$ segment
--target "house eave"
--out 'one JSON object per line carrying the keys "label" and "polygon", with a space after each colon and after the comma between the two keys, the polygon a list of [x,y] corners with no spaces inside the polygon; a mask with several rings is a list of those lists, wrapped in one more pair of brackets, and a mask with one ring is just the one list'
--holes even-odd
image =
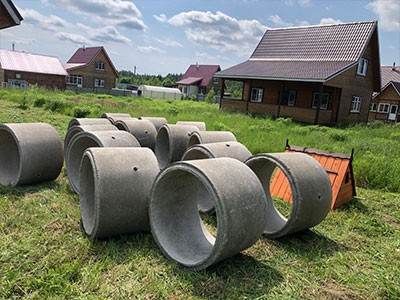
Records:
{"label": "house eave", "polygon": [[233,75],[215,74],[214,76],[218,78],[229,79],[236,79],[241,80],[239,79],[258,80],[262,80],[283,81],[293,81],[321,83],[323,83],[327,80],[323,79],[319,79],[299,78],[294,78],[274,77],[259,76],[243,75]]}

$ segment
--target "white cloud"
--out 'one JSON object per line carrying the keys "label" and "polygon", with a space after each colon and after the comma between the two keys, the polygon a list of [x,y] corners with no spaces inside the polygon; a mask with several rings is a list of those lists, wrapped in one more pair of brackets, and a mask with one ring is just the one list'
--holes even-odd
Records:
{"label": "white cloud", "polygon": [[61,28],[63,28],[67,27],[67,22],[63,19],[55,15],[45,16],[35,10],[31,9],[19,9],[20,13],[23,15],[24,19],[23,23],[28,23],[36,26],[42,29],[52,31],[57,31]]}
{"label": "white cloud", "polygon": [[73,34],[65,32],[60,32],[56,34],[56,36],[57,38],[63,41],[67,41],[71,42],[75,44],[83,45],[87,45],[91,43],[87,38],[79,34]]}
{"label": "white cloud", "polygon": [[286,27],[293,26],[293,24],[291,23],[286,22],[282,20],[282,18],[278,15],[273,15],[268,18],[268,19],[273,22],[274,25],[278,27]]}
{"label": "white cloud", "polygon": [[140,46],[136,48],[140,51],[140,52],[148,54],[152,53],[156,53],[160,54],[165,52],[164,51],[158,48],[151,46]]}
{"label": "white cloud", "polygon": [[298,0],[298,4],[303,7],[310,7],[312,4],[311,0]]}
{"label": "white cloud", "polygon": [[109,41],[128,44],[132,41],[130,39],[121,34],[120,33],[114,26],[106,26],[104,27],[92,32],[92,34],[90,37],[92,40],[102,42]]}
{"label": "white cloud", "polygon": [[333,24],[337,24],[344,23],[339,19],[328,18],[330,17],[326,18],[321,18],[319,25],[326,25]]}
{"label": "white cloud", "polygon": [[41,0],[45,4],[58,6],[64,9],[65,8],[76,14],[80,14],[88,16],[98,23],[106,25],[119,26],[144,31],[147,27],[142,19],[142,14],[133,2],[125,0],[59,0],[55,1],[47,0]]}
{"label": "white cloud", "polygon": [[165,46],[169,47],[178,48],[182,48],[183,46],[182,44],[176,41],[167,39],[161,40],[163,39],[157,39],[155,40]]}
{"label": "white cloud", "polygon": [[153,15],[154,18],[161,23],[165,23],[169,20],[168,19],[165,14],[162,14],[158,15]]}
{"label": "white cloud", "polygon": [[239,57],[248,57],[251,52],[255,47],[264,33],[267,27],[266,27],[256,20],[239,20],[218,11],[215,14],[209,11],[206,12],[198,11],[181,12],[167,20],[169,24],[178,27],[184,27],[187,39],[195,44],[206,47],[210,47],[218,50],[222,52],[230,52]]}
{"label": "white cloud", "polygon": [[379,26],[383,29],[390,31],[400,31],[400,1],[396,0],[376,0],[369,3],[366,7],[374,12],[378,15],[379,21]]}

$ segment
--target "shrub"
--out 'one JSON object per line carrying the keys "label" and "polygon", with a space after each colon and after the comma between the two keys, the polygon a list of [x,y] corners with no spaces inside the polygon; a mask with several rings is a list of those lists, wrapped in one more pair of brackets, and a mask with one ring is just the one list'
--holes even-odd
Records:
{"label": "shrub", "polygon": [[57,112],[61,113],[64,112],[64,111],[67,106],[67,102],[64,100],[58,99],[54,99],[52,100],[51,100],[47,103],[45,108],[53,112]]}
{"label": "shrub", "polygon": [[29,108],[29,104],[28,101],[27,101],[25,96],[20,100],[18,101],[19,103],[17,107],[23,110],[25,110]]}
{"label": "shrub", "polygon": [[73,116],[76,118],[84,118],[91,114],[92,112],[90,108],[91,107],[83,106],[78,106],[73,108]]}
{"label": "shrub", "polygon": [[46,101],[46,99],[42,97],[39,98],[38,98],[34,101],[33,105],[36,107],[43,107],[45,105]]}
{"label": "shrub", "polygon": [[208,93],[205,98],[205,102],[210,104],[215,102],[215,93],[214,88],[211,88],[211,89]]}

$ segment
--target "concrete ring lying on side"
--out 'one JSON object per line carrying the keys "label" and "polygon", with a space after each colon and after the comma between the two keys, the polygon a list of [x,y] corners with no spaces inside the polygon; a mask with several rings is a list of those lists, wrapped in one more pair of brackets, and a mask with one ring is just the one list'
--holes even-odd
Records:
{"label": "concrete ring lying on side", "polygon": [[64,139],[64,154],[69,144],[69,143],[73,137],[77,134],[81,132],[94,131],[106,131],[119,130],[116,126],[112,125],[107,119],[100,119],[103,120],[107,120],[108,124],[103,124],[83,125],[75,125],[69,128],[66,135]]}
{"label": "concrete ring lying on side", "polygon": [[53,180],[57,178],[61,171],[63,163],[63,152],[62,143],[58,134],[54,128],[50,125],[45,123],[22,123],[18,124],[12,123],[7,124],[0,124],[0,185],[10,185],[15,186],[19,185],[32,184]]}
{"label": "concrete ring lying on side", "polygon": [[198,128],[198,130],[202,131],[206,131],[206,126],[205,122],[193,121],[178,121],[177,120],[176,125],[190,126],[194,126]]}
{"label": "concrete ring lying on side", "polygon": [[[302,153],[273,153],[271,154],[260,154],[252,157],[245,162],[255,173],[263,184],[267,199],[268,208],[267,223],[264,233],[267,238],[277,238],[310,228],[320,223],[326,216],[330,210],[332,194],[330,180],[324,168],[314,158]],[[292,196],[292,210],[287,220],[276,208],[273,203],[270,191],[270,182],[276,168],[281,170],[288,180],[291,188]]]}
{"label": "concrete ring lying on side", "polygon": [[199,130],[196,126],[173,125],[169,124],[166,124],[160,128],[157,134],[155,149],[155,153],[159,163],[160,169],[166,168],[170,164],[180,160],[184,152],[186,151],[189,139],[192,133]]}
{"label": "concrete ring lying on side", "polygon": [[[185,152],[182,157],[182,161],[203,159],[218,158],[227,157],[236,159],[243,162],[252,156],[251,152],[242,144],[238,142],[233,141],[231,142],[224,142],[204,144],[196,144],[188,148]],[[198,207],[199,211],[207,213],[214,213],[215,209],[212,199],[204,197],[198,201]]]}
{"label": "concrete ring lying on side", "polygon": [[75,135],[71,140],[66,150],[65,159],[67,177],[74,191],[79,194],[79,167],[85,150],[91,147],[140,147],[139,143],[134,136],[127,132],[118,130],[116,131],[98,131],[82,132]]}
{"label": "concrete ring lying on side", "polygon": [[188,143],[188,147],[196,144],[204,144],[209,143],[220,142],[237,141],[237,140],[233,133],[228,131],[197,131],[199,132],[194,132],[191,136]]}
{"label": "concrete ring lying on side", "polygon": [[111,123],[108,119],[104,118],[74,118],[69,122],[67,130],[69,130],[72,126],[83,125],[111,125]]}
{"label": "concrete ring lying on side", "polygon": [[127,113],[103,113],[105,114],[101,115],[101,118],[105,118],[108,119],[113,125],[116,121],[120,120],[129,119],[137,119],[132,117],[131,116],[131,115]]}
{"label": "concrete ring lying on side", "polygon": [[157,132],[163,125],[167,124],[167,119],[163,117],[140,117],[137,119],[142,120],[147,120],[151,122],[155,127]]}
{"label": "concrete ring lying on side", "polygon": [[83,228],[89,237],[98,239],[126,234],[150,231],[148,212],[148,201],[152,185],[159,171],[157,160],[153,152],[147,148],[89,148],[85,152],[81,162],[80,171],[80,206]]}
{"label": "concrete ring lying on side", "polygon": [[[235,159],[227,158],[177,162],[160,173],[153,184],[149,204],[149,213],[151,229],[154,237],[162,252],[168,257],[193,270],[201,270],[230,257],[249,247],[255,243],[262,234],[265,227],[267,210],[265,193],[261,184],[256,175],[244,164]],[[217,231],[214,237],[206,227],[200,216],[197,206],[198,201],[204,197],[212,198],[216,206]]]}
{"label": "concrete ring lying on side", "polygon": [[134,120],[127,119],[123,120],[119,120],[114,124],[119,130],[123,130],[128,132],[132,134],[139,142],[140,146],[150,148],[153,152],[155,148],[155,144],[157,133],[157,131],[153,123],[148,120]]}

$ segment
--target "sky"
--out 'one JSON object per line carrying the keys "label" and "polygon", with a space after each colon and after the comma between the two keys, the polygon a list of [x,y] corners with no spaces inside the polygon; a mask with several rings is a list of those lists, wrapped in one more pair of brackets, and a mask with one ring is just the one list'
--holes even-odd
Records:
{"label": "sky", "polygon": [[247,60],[255,49],[267,28],[278,28],[378,20],[381,65],[400,65],[400,0],[394,0],[203,0],[12,0],[24,19],[20,25],[0,31],[0,49],[11,49],[14,43],[16,50],[47,55],[56,56],[65,64],[79,47],[104,46],[115,66],[119,70],[135,70],[140,74],[151,74],[184,73],[191,64],[218,64],[224,69]]}

